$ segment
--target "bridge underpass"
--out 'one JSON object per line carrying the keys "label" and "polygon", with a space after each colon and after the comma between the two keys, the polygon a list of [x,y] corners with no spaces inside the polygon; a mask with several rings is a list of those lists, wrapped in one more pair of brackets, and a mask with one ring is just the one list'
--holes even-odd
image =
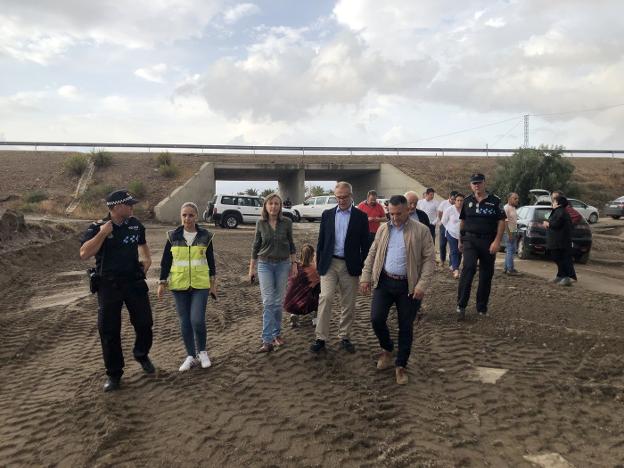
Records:
{"label": "bridge underpass", "polygon": [[346,181],[352,183],[355,203],[364,199],[368,190],[375,189],[381,195],[388,197],[395,194],[401,194],[408,190],[414,190],[418,193],[422,193],[425,187],[390,164],[382,163],[361,163],[357,164],[315,163],[283,164],[277,163],[230,163],[209,162],[202,165],[199,171],[184,184],[176,189],[155,207],[156,218],[164,222],[179,222],[179,211],[181,204],[187,201],[193,201],[202,209],[207,201],[212,199],[215,194],[217,180],[239,180],[243,181],[266,180],[277,180],[279,193],[284,198],[288,197],[295,205],[304,201],[306,180],[320,181],[324,180],[337,181]]}

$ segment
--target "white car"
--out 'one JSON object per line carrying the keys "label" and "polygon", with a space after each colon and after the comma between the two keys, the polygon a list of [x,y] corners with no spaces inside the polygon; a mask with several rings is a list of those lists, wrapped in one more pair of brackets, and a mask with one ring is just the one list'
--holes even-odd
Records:
{"label": "white car", "polygon": [[320,220],[323,212],[327,209],[336,207],[338,203],[336,197],[332,195],[325,195],[323,196],[317,196],[309,198],[301,204],[295,205],[291,208],[295,216],[295,220],[299,221],[302,219],[306,219],[310,221]]}
{"label": "white car", "polygon": [[[579,213],[588,223],[593,224],[598,222],[599,218],[599,211],[598,209],[579,200],[571,198],[567,198],[571,207]],[[536,199],[535,205],[551,205],[550,193],[547,190],[539,189],[528,190]]]}
{"label": "white car", "polygon": [[[227,195],[217,194],[208,204],[206,209],[203,214],[203,218],[205,222],[213,221],[215,224],[225,228],[234,229],[241,223],[254,224],[260,219],[263,203],[263,197],[246,195]],[[291,209],[282,208],[283,215],[293,220],[295,217]]]}

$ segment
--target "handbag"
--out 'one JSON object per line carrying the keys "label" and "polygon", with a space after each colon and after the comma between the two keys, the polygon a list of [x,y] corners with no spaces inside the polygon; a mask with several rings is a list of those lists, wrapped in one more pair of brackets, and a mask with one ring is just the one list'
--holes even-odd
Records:
{"label": "handbag", "polygon": [[94,294],[98,292],[102,276],[103,266],[105,255],[105,246],[102,253],[102,260],[100,266],[99,272],[95,267],[88,268],[86,271],[89,281],[89,289],[92,294]]}

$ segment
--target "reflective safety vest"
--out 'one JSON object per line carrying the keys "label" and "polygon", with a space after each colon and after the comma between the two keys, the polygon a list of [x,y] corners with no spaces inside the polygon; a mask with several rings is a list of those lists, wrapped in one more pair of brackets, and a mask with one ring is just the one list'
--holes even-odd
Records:
{"label": "reflective safety vest", "polygon": [[[206,251],[212,240],[215,235],[204,229],[198,229],[197,234],[191,246],[188,246],[180,230],[173,230],[167,233],[168,240],[171,244],[171,251],[173,259],[169,277],[168,285],[170,290],[186,290],[190,288],[199,289],[210,289],[210,284],[209,267],[206,256]],[[178,231],[178,235],[174,234]]]}

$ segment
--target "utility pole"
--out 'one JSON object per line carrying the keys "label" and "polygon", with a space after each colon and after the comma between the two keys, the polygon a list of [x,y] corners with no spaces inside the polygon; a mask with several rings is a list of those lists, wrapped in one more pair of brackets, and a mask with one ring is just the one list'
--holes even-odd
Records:
{"label": "utility pole", "polygon": [[528,148],[529,146],[529,114],[525,114],[527,115],[524,115],[524,148]]}

